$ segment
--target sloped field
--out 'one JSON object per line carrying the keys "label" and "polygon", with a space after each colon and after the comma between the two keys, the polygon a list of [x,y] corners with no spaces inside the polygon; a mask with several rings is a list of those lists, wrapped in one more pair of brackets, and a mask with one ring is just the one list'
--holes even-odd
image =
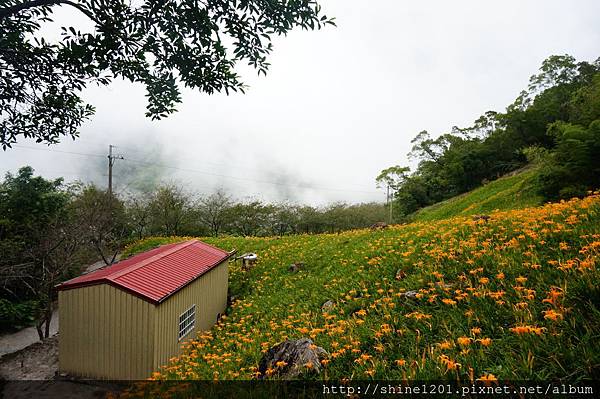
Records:
{"label": "sloped field", "polygon": [[[600,377],[600,294],[598,264],[600,249],[600,195],[595,194],[581,200],[575,199],[542,207],[492,213],[489,222],[462,217],[432,222],[418,222],[377,231],[361,230],[334,235],[307,235],[265,238],[222,238],[205,240],[224,249],[255,252],[261,257],[256,267],[247,273],[232,263],[230,271],[230,294],[236,298],[225,319],[208,333],[186,344],[184,353],[154,375],[154,379],[253,379],[258,377],[257,366],[262,354],[270,347],[286,339],[309,337],[330,354],[323,362],[324,371],[317,375],[308,367],[303,378],[333,379],[462,380],[486,379],[535,380],[560,378],[569,381]],[[179,238],[167,238],[136,244],[131,251]],[[288,272],[288,265],[294,262],[304,262],[305,268],[296,273]],[[329,313],[321,312],[321,304],[331,299],[335,305]],[[267,378],[277,378],[278,369],[268,369]],[[409,291],[417,291],[415,295],[404,295]]]}
{"label": "sloped field", "polygon": [[456,216],[464,216],[491,212],[497,210],[511,210],[540,205],[544,200],[537,192],[536,186],[537,170],[530,167],[520,172],[502,177],[474,190],[438,203],[422,209],[409,216],[416,221],[438,220]]}

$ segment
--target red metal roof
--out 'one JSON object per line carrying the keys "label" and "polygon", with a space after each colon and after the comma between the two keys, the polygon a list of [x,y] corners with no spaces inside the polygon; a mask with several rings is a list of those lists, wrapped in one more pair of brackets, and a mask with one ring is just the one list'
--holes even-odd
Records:
{"label": "red metal roof", "polygon": [[233,254],[196,240],[191,240],[185,242],[165,245],[137,255],[117,263],[67,281],[57,286],[57,290],[63,290],[98,284],[106,283],[121,288],[153,303],[159,303],[197,278],[210,270],[231,256]]}

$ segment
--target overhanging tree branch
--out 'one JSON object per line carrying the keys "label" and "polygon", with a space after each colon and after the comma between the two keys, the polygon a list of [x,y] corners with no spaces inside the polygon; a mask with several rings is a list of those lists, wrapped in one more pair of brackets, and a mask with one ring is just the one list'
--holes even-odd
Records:
{"label": "overhanging tree branch", "polygon": [[[147,93],[147,116],[158,120],[176,112],[176,105],[182,101],[180,87],[190,87],[208,94],[219,92],[244,92],[246,86],[234,69],[239,61],[244,60],[264,75],[270,66],[266,58],[272,52],[271,35],[283,35],[295,27],[317,30],[334,21],[320,13],[320,6],[314,1],[293,1],[287,2],[256,0],[216,0],[212,1],[184,0],[144,0],[136,2],[117,0],[98,1],[88,0],[0,0],[0,67],[4,76],[0,81],[0,92],[7,94],[0,97],[0,147],[5,150],[22,138],[33,138],[42,143],[56,144],[62,136],[77,137],[82,124],[94,114],[94,108],[83,100],[80,92],[93,81],[105,86],[110,83],[109,77],[116,76],[145,85]],[[72,6],[96,24],[94,33],[80,33],[73,27],[65,27],[60,42],[44,40],[42,25],[49,22],[52,6]],[[227,49],[220,35],[226,36]]]}
{"label": "overhanging tree branch", "polygon": [[78,4],[69,0],[34,0],[14,5],[14,6],[4,8],[0,8],[0,19],[10,17],[16,14],[21,11],[29,9],[38,7],[65,4],[73,7],[77,9],[84,14],[93,21],[97,22],[93,15],[90,11]]}

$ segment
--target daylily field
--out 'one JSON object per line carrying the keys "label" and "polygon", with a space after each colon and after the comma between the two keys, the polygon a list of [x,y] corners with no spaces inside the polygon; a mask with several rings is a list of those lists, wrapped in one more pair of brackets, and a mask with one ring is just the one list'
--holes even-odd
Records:
{"label": "daylily field", "polygon": [[[203,239],[223,249],[257,253],[260,261],[251,271],[242,271],[239,264],[230,263],[230,294],[236,298],[224,319],[209,332],[186,344],[182,355],[153,375],[152,379],[235,379],[278,378],[278,368],[267,369],[265,377],[258,374],[257,367],[262,354],[270,347],[284,340],[308,337],[330,354],[322,362],[323,370],[319,375],[309,366],[302,377],[309,379],[362,380],[366,379],[423,380],[533,380],[560,379],[573,382],[583,379],[600,378],[600,294],[598,264],[600,249],[600,196],[596,193],[585,198],[520,210],[491,212],[489,222],[463,217],[393,226],[382,230],[358,230],[335,234],[255,238],[231,237]],[[127,249],[130,254],[163,243],[184,238],[150,238]],[[293,262],[304,262],[305,267],[295,274],[287,270]],[[329,299],[335,303],[330,312],[323,312],[320,306]]]}

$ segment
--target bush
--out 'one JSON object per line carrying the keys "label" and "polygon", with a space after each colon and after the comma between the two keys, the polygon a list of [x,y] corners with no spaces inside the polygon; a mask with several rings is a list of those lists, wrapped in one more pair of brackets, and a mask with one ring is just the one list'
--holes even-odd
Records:
{"label": "bush", "polygon": [[574,198],[576,197],[581,198],[585,196],[588,190],[586,186],[580,185],[571,185],[573,186],[569,186],[562,188],[559,192],[559,197],[563,199],[567,199]]}
{"label": "bush", "polygon": [[563,122],[558,122],[551,125],[548,130],[551,135],[555,137],[556,148],[550,152],[541,168],[539,178],[540,192],[547,200],[565,199],[584,196],[588,190],[597,189],[600,181],[600,170],[598,166],[598,160],[600,156],[600,119],[591,123],[588,128]]}
{"label": "bush", "polygon": [[31,325],[35,320],[38,307],[37,301],[31,300],[18,303],[14,303],[8,300],[0,298],[0,330],[4,331],[9,330],[17,330]]}
{"label": "bush", "polygon": [[534,165],[538,165],[542,164],[547,161],[549,153],[548,149],[545,148],[538,145],[532,145],[534,146],[529,146],[521,150],[522,153],[530,164]]}

